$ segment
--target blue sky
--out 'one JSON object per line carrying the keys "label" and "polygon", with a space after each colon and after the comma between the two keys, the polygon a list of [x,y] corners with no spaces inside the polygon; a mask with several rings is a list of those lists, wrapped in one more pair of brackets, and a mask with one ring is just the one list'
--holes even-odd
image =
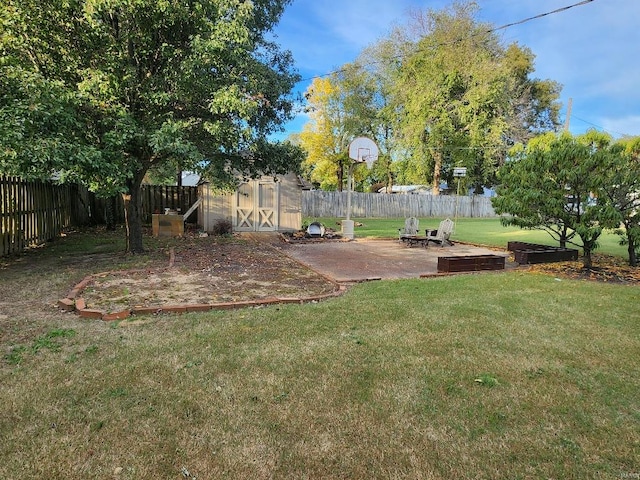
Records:
{"label": "blue sky", "polygon": [[[625,135],[640,136],[640,0],[594,0],[588,3],[502,30],[498,33],[506,44],[516,42],[530,48],[536,56],[534,77],[555,80],[563,86],[561,120],[565,120],[569,98],[573,100],[569,128],[575,135],[592,128],[606,131],[616,138]],[[355,59],[365,47],[386,36],[394,26],[407,24],[410,9],[441,9],[451,3],[443,0],[292,0],[275,31],[279,45],[293,53],[297,70],[305,80],[296,85],[298,90],[305,91],[312,77],[326,74]],[[480,7],[479,18],[497,27],[575,4],[581,0],[476,0]],[[301,115],[287,125],[287,133],[299,132],[307,119]]]}

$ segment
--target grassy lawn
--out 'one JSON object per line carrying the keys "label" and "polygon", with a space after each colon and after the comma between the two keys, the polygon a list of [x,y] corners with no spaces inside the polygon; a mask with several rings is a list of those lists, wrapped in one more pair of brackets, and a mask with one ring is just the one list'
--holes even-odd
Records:
{"label": "grassy lawn", "polygon": [[[12,315],[0,314],[0,479],[171,479],[186,478],[211,479],[353,479],[394,478],[474,479],[577,479],[638,478],[640,446],[640,291],[637,287],[567,280],[522,271],[359,284],[342,296],[322,303],[156,317],[116,324],[81,319],[71,314],[51,313],[47,305],[79,273],[67,258],[112,250],[105,241],[74,247],[72,243],[39,252],[34,267],[17,276],[0,262],[0,285],[38,293],[37,309]],[[89,255],[92,263],[109,260]]]}
{"label": "grassy lawn", "polygon": [[[512,240],[558,246],[557,242],[547,233],[541,230],[525,230],[515,227],[503,227],[498,218],[457,218],[455,233],[451,236],[453,240],[472,243],[506,248],[507,242]],[[404,219],[374,218],[352,219],[364,225],[355,228],[355,236],[362,238],[370,237],[375,238],[384,238],[397,237],[398,228],[404,227]],[[604,232],[599,241],[600,245],[596,252],[618,256],[627,257],[627,247],[619,245],[620,237],[609,230]],[[314,221],[320,222],[339,231],[341,227],[337,224],[342,219],[334,218],[307,218],[307,223]],[[420,218],[419,228],[424,232],[425,228],[436,229],[442,218]],[[569,248],[579,248],[569,244]]]}

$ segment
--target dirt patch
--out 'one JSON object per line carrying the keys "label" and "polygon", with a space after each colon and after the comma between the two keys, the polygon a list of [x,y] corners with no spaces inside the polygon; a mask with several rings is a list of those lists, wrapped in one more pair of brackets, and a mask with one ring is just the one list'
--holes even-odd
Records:
{"label": "dirt patch", "polygon": [[336,290],[336,285],[325,277],[302,265],[271,246],[268,242],[258,242],[240,237],[227,238],[213,237],[184,237],[166,252],[167,267],[162,268],[109,272],[92,276],[93,280],[83,291],[81,295],[89,308],[109,312],[118,311],[133,307],[149,307],[182,304],[206,304],[262,300],[272,298],[289,298],[300,299],[329,294]]}
{"label": "dirt patch", "polygon": [[608,283],[617,283],[635,285],[640,285],[640,267],[631,267],[624,258],[595,253],[592,257],[592,269],[584,269],[581,258],[577,261],[548,263],[532,265],[528,268],[532,271],[554,275],[558,277],[585,280],[596,281]]}

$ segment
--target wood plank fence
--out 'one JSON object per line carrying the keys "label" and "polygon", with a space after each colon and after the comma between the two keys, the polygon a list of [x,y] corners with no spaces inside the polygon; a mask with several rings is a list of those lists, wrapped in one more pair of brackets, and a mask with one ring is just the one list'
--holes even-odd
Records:
{"label": "wood plank fence", "polygon": [[[179,213],[186,213],[189,209],[196,201],[198,197],[198,188],[191,186],[172,186],[150,185],[143,185],[141,189],[142,204],[143,210],[143,223],[148,224],[152,224],[152,214],[157,213],[163,213],[166,208],[175,210]],[[115,219],[115,223],[121,224],[125,222],[124,209],[124,202],[121,196],[117,196],[110,199],[101,199],[98,204],[111,202],[111,205],[105,205],[106,211],[105,215],[114,215]],[[197,223],[197,210],[187,218],[187,223]],[[104,223],[108,220],[105,218],[98,223]]]}
{"label": "wood plank fence", "polygon": [[[21,251],[27,246],[39,244],[50,240],[58,236],[63,229],[69,227],[79,214],[72,201],[77,193],[74,185],[58,186],[49,183],[34,181],[24,181],[15,177],[0,177],[0,256]],[[76,205],[83,203],[75,201]]]}
{"label": "wood plank fence", "polygon": [[[186,213],[193,204],[197,201],[198,195],[198,188],[191,186],[170,186],[142,185],[143,222],[150,224],[152,221],[152,213],[162,213],[166,207],[177,211],[182,214]],[[187,220],[188,223],[197,223],[197,211],[191,214]],[[123,211],[123,204],[118,203],[119,211]],[[122,221],[125,221],[123,216]]]}
{"label": "wood plank fence", "polygon": [[[38,245],[56,238],[67,228],[89,225],[106,224],[114,225],[124,223],[124,209],[122,197],[99,198],[82,186],[75,184],[58,185],[51,182],[33,181],[26,181],[16,177],[0,176],[0,256],[21,252],[28,247]],[[142,187],[143,222],[151,224],[152,214],[161,212],[166,208],[186,212],[197,199],[197,187],[156,186],[146,185]],[[193,223],[197,223],[197,211],[186,220]]]}
{"label": "wood plank fence", "polygon": [[[96,224],[120,224],[124,222],[123,202],[121,197],[99,198],[78,184],[58,185],[49,182],[27,181],[14,177],[0,176],[0,256],[19,252],[27,247],[36,245],[55,239],[65,228]],[[489,198],[476,196],[374,194],[351,192],[351,217],[356,218],[404,218],[412,216],[421,217],[452,217],[456,215],[460,217],[496,217]],[[154,213],[159,213],[168,208],[185,212],[194,204],[198,196],[198,187],[158,186],[144,185],[142,190],[143,222],[150,224]],[[302,214],[307,217],[346,217],[347,192],[304,191],[302,197]],[[186,221],[197,224],[197,210]]]}
{"label": "wood plank fence", "polygon": [[[456,216],[469,218],[480,217],[496,217],[489,197],[479,196],[431,195],[416,194],[412,195],[395,194],[365,193],[351,192],[351,218],[404,218],[413,216],[418,217],[452,217]],[[347,197],[347,192],[304,191],[302,196],[303,202],[302,210],[303,216],[312,217],[334,217],[341,218],[346,217]]]}

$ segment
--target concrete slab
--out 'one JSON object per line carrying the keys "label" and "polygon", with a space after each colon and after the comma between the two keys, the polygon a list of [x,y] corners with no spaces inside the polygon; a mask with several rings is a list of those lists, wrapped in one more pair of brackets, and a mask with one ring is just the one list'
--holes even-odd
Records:
{"label": "concrete slab", "polygon": [[[396,240],[356,239],[352,241],[332,241],[296,244],[281,244],[277,248],[287,255],[316,271],[340,283],[384,279],[415,278],[437,274],[437,262],[439,256],[459,256],[492,254],[503,255],[508,259],[510,252],[456,243],[455,245],[442,247],[432,244],[426,248],[419,246],[409,247]],[[514,264],[507,261],[504,268],[513,268]]]}

